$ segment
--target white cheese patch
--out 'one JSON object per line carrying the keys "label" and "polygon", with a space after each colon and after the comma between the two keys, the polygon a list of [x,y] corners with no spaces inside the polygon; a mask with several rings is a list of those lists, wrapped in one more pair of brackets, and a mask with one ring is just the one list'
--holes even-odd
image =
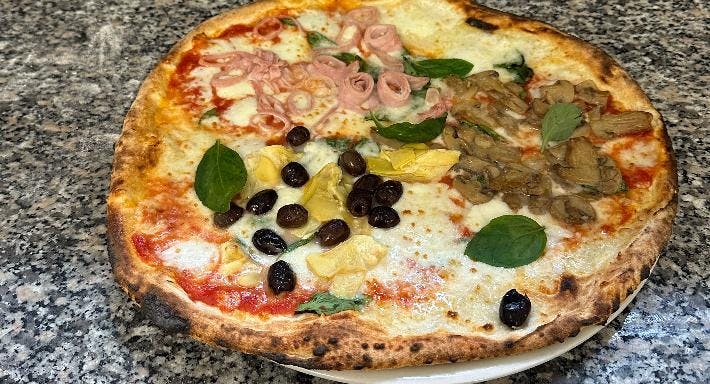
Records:
{"label": "white cheese patch", "polygon": [[244,36],[237,36],[227,39],[218,39],[210,40],[209,46],[204,49],[202,53],[209,54],[214,54],[231,52],[236,51],[241,51],[250,53],[254,52],[255,46],[251,43],[251,39]]}
{"label": "white cheese patch", "polygon": [[303,28],[308,31],[316,31],[323,34],[333,41],[341,29],[339,24],[340,18],[339,14],[331,14],[318,10],[309,9],[300,14],[297,19]]}
{"label": "white cheese patch", "polygon": [[311,48],[307,41],[304,33],[297,30],[289,30],[291,29],[282,31],[279,35],[279,42],[275,44],[271,43],[271,41],[267,41],[260,44],[261,48],[266,49],[275,53],[283,60],[287,62],[292,63],[310,60]]}
{"label": "white cheese patch", "polygon": [[201,271],[205,269],[212,263],[218,259],[219,250],[217,245],[199,240],[189,240],[185,241],[180,241],[172,245],[160,253],[160,257],[165,265],[177,268],[181,270],[196,271]]}
{"label": "white cheese patch", "polygon": [[472,231],[477,232],[486,225],[493,219],[500,216],[513,214],[513,212],[506,203],[499,199],[494,199],[486,203],[474,205],[469,209],[463,220],[463,221]]}
{"label": "white cheese patch", "polygon": [[257,103],[255,97],[246,97],[236,102],[222,113],[221,117],[227,120],[231,123],[238,126],[248,126],[251,117],[257,113]]}
{"label": "white cheese patch", "polygon": [[620,162],[634,167],[653,167],[657,165],[659,160],[658,155],[662,150],[659,146],[657,141],[654,140],[650,141],[644,140],[635,142],[633,138],[621,138],[606,142],[602,147],[602,151],[608,153],[616,146],[631,143],[630,145],[619,152]]}
{"label": "white cheese patch", "polygon": [[303,150],[303,156],[300,160],[300,162],[306,169],[311,177],[319,171],[328,163],[336,163],[340,154],[323,140],[313,140],[305,144]]}
{"label": "white cheese patch", "polygon": [[200,90],[200,96],[203,101],[208,101],[212,99],[212,88],[210,84],[211,80],[214,75],[220,71],[219,68],[213,67],[197,67],[190,72],[190,76],[192,79],[187,85],[186,89],[194,89],[196,88]]}
{"label": "white cheese patch", "polygon": [[229,86],[216,88],[217,94],[220,98],[229,99],[241,99],[247,96],[255,95],[255,91],[249,81],[244,80]]}

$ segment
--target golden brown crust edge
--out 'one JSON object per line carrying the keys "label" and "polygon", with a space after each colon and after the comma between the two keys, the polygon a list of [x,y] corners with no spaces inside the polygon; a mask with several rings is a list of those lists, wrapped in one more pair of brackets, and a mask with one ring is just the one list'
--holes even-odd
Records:
{"label": "golden brown crust edge", "polygon": [[[190,300],[170,277],[142,263],[132,252],[129,216],[122,214],[119,196],[124,185],[140,166],[150,165],[151,157],[145,148],[158,139],[142,123],[154,104],[149,99],[151,92],[158,91],[165,80],[161,64],[170,62],[194,36],[220,22],[245,12],[245,7],[210,20],[181,40],[150,75],[142,87],[124,123],[124,132],[117,147],[108,206],[108,233],[112,268],[121,287],[136,300],[154,323],[167,331],[184,333],[211,344],[262,355],[280,363],[320,369],[389,368],[470,360],[518,353],[542,347],[577,334],[583,326],[604,323],[626,297],[646,278],[669,237],[676,208],[676,172],[672,149],[666,131],[664,137],[670,159],[667,186],[671,192],[663,205],[651,215],[646,225],[633,242],[617,256],[618,262],[598,274],[583,279],[571,277],[562,280],[558,299],[564,314],[521,338],[504,341],[495,341],[479,336],[472,337],[439,333],[419,337],[409,336],[392,337],[348,312],[325,317],[310,316],[297,324],[286,334],[277,335],[267,330],[255,330],[243,327],[238,319]],[[586,54],[598,67],[609,83],[626,87],[630,97],[638,99],[651,108],[650,103],[636,83],[606,54],[582,41],[565,35],[539,22],[523,19],[485,8],[464,3],[467,13],[485,22],[507,28],[519,28],[536,31]],[[264,2],[248,6],[249,11],[269,8],[278,2]],[[584,307],[563,303],[585,303]]]}

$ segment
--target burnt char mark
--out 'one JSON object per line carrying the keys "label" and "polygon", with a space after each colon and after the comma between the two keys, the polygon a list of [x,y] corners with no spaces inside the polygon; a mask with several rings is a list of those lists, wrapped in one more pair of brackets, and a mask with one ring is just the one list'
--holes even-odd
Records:
{"label": "burnt char mark", "polygon": [[336,337],[330,337],[329,339],[328,337],[327,343],[333,345],[337,345],[338,343],[338,338]]}
{"label": "burnt char mark", "polygon": [[377,350],[381,350],[385,349],[385,344],[383,343],[374,343],[373,346],[373,348]]}
{"label": "burnt char mark", "polygon": [[410,345],[410,352],[415,353],[420,351],[423,346],[423,344],[419,342],[416,342]]}
{"label": "burnt char mark", "polygon": [[325,355],[328,350],[328,348],[323,344],[319,344],[314,347],[312,352],[314,356],[316,356],[321,357]]}
{"label": "burnt char mark", "polygon": [[641,270],[640,273],[640,279],[643,280],[647,279],[650,275],[651,271],[649,266],[645,265],[644,265]]}
{"label": "burnt char mark", "polygon": [[573,275],[563,275],[560,282],[559,289],[560,293],[570,292],[573,295],[577,293],[578,287],[577,281]]}
{"label": "burnt char mark", "polygon": [[147,318],[148,318],[156,325],[162,329],[170,333],[189,333],[190,327],[189,320],[181,316],[167,303],[160,297],[152,292],[150,292],[143,297],[141,307]]}
{"label": "burnt char mark", "polygon": [[466,19],[466,23],[471,26],[485,31],[494,31],[498,29],[498,26],[484,21],[473,17],[470,17]]}
{"label": "burnt char mark", "polygon": [[514,342],[509,340],[504,342],[504,348],[508,349],[512,349],[513,348],[515,344]]}
{"label": "burnt char mark", "polygon": [[361,345],[362,349],[366,349],[365,350],[369,349],[369,344],[367,343],[362,343]]}
{"label": "burnt char mark", "polygon": [[487,331],[492,331],[494,329],[494,325],[490,323],[487,323],[483,325],[483,329]]}

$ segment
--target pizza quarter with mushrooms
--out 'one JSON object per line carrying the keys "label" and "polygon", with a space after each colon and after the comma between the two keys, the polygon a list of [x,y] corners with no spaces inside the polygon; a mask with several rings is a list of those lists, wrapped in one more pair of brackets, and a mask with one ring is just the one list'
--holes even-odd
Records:
{"label": "pizza quarter with mushrooms", "polygon": [[303,1],[259,1],[207,20],[180,41],[145,80],[129,112],[116,151],[108,204],[108,223],[113,269],[118,282],[161,328],[189,334],[204,342],[260,355],[282,363],[322,369],[386,368],[482,359],[536,349],[575,335],[584,326],[603,323],[649,274],[669,236],[676,207],[676,168],[663,120],[638,86],[606,53],[542,23],[457,0]]}

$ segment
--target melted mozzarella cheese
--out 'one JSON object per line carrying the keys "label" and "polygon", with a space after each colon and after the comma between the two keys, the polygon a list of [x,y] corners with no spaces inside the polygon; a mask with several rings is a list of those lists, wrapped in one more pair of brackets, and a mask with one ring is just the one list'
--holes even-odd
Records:
{"label": "melted mozzarella cheese", "polygon": [[338,14],[330,14],[323,11],[309,9],[300,14],[297,19],[303,28],[308,31],[315,31],[321,33],[334,40],[340,30],[340,26],[339,24],[340,18]]}
{"label": "melted mozzarella cheese", "polygon": [[236,102],[223,113],[221,117],[227,120],[231,123],[238,126],[245,126],[249,125],[250,120],[257,112],[257,103],[255,97],[246,97]]}
{"label": "melted mozzarella cheese", "polygon": [[199,240],[186,240],[177,242],[161,252],[160,257],[164,264],[181,270],[198,271],[203,271],[212,263],[217,262],[219,251],[217,245]]}
{"label": "melted mozzarella cheese", "polygon": [[613,151],[614,147],[620,146],[624,148],[618,152],[619,159],[623,164],[635,167],[653,167],[657,165],[659,161],[659,153],[663,153],[657,140],[644,140],[636,141],[632,138],[620,138],[615,140],[611,140],[605,143],[602,147],[602,151],[609,153]]}
{"label": "melted mozzarella cheese", "polygon": [[313,140],[304,145],[303,152],[303,156],[300,160],[300,162],[306,169],[310,175],[314,175],[324,167],[327,163],[337,163],[339,154],[334,148],[329,145],[323,140]]}

